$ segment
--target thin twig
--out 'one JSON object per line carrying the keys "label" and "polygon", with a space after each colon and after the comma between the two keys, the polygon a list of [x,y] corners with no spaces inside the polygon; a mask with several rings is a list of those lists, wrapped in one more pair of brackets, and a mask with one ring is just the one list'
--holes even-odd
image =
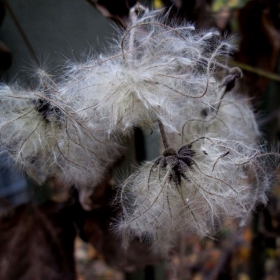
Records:
{"label": "thin twig", "polygon": [[262,76],[274,81],[280,82],[280,76],[276,74],[260,69],[244,63],[236,61],[231,61],[228,63],[232,66],[236,66],[242,69],[252,73],[256,74],[260,76]]}
{"label": "thin twig", "polygon": [[97,10],[98,10],[96,6],[96,2],[95,2],[91,0],[86,0],[89,4]]}
{"label": "thin twig", "polygon": [[[108,18],[113,21],[118,25],[122,27],[123,28],[125,28],[125,24],[121,18],[117,16],[112,14],[107,10],[108,11],[108,15],[104,15],[104,13],[100,10],[101,9],[97,7],[100,6],[98,7],[102,6],[96,2],[98,1],[89,0],[86,0],[86,2],[87,2],[99,12],[106,18]],[[129,6],[127,1],[126,0],[126,4],[129,10]]]}
{"label": "thin twig", "polygon": [[37,65],[40,66],[40,62],[33,47],[32,46],[19,21],[12,8],[6,0],[2,0],[4,4],[11,16],[18,30],[32,57]]}

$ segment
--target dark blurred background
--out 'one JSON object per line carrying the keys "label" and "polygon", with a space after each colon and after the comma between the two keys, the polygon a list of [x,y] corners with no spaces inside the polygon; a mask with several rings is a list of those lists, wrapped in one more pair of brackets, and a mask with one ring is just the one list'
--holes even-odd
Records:
{"label": "dark blurred background", "polygon": [[[241,229],[228,228],[221,232],[216,238],[202,241],[195,237],[181,238],[176,249],[168,261],[164,261],[150,253],[147,247],[138,241],[134,242],[128,252],[123,251],[121,241],[110,231],[110,222],[116,214],[110,203],[114,193],[111,181],[87,196],[87,205],[91,205],[91,211],[85,211],[76,191],[65,189],[62,183],[52,178],[43,186],[38,186],[10,165],[3,155],[0,168],[0,280],[31,279],[72,279],[153,280],[222,279],[251,280],[256,279],[275,280],[280,278],[280,189],[278,183],[273,187],[269,204],[256,212],[250,224]],[[0,5],[0,74],[2,82],[9,83],[31,84],[34,69],[41,67],[54,76],[59,75],[67,61],[86,61],[88,56],[105,52],[116,35],[115,25],[125,28],[129,10],[137,1],[129,0],[1,0]],[[258,114],[260,126],[268,145],[277,146],[280,135],[280,69],[279,58],[280,36],[280,0],[152,0],[154,1],[139,1],[150,8],[163,9],[169,12],[169,17],[179,22],[184,20],[194,23],[198,29],[218,28],[223,36],[234,36],[239,47],[230,63],[241,68],[245,75],[238,87],[239,91],[248,96]],[[127,157],[137,162],[158,157],[158,135],[136,129],[133,143],[129,143]]]}

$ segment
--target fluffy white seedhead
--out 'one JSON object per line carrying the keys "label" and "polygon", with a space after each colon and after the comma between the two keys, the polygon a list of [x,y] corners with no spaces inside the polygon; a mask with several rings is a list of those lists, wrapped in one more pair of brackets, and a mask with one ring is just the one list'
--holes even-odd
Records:
{"label": "fluffy white seedhead", "polygon": [[211,236],[225,226],[225,222],[234,222],[242,226],[257,204],[266,202],[272,175],[270,168],[272,167],[270,160],[275,160],[275,155],[266,155],[256,148],[250,147],[239,141],[233,141],[223,138],[211,138],[206,136],[184,146],[176,153],[167,153],[153,162],[148,162],[144,164],[124,182],[119,195],[119,199],[123,208],[123,213],[117,226],[117,231],[122,233],[125,245],[135,236],[150,243],[154,251],[166,254],[176,242],[179,235],[195,234],[201,237]]}
{"label": "fluffy white seedhead", "polygon": [[232,49],[230,42],[221,39],[218,33],[214,31],[196,31],[194,26],[186,23],[180,25],[168,21],[168,15],[163,16],[161,11],[149,11],[138,4],[131,11],[127,29],[119,31],[120,34],[112,48],[110,54],[106,54],[79,65],[72,65],[65,75],[66,81],[62,90],[66,96],[71,96],[75,101],[74,107],[76,111],[82,113],[86,116],[98,115],[111,124],[107,131],[122,134],[130,132],[134,127],[152,127],[158,119],[172,131],[176,131],[173,121],[177,116],[175,112],[182,99],[198,99],[207,94],[216,87],[216,80],[215,75],[217,68],[227,68],[224,63]]}
{"label": "fluffy white seedhead", "polygon": [[204,96],[198,99],[192,99],[182,98],[178,104],[177,102],[177,110],[174,110],[174,114],[173,125],[180,133],[169,133],[168,136],[174,147],[178,148],[183,144],[208,134],[214,137],[223,137],[228,139],[240,141],[245,144],[255,146],[258,142],[261,135],[259,131],[255,116],[249,101],[246,97],[231,90],[232,85],[230,83],[235,83],[236,79],[240,78],[242,74],[241,70],[237,68],[233,68],[231,73],[225,76],[224,80],[215,82],[215,86],[210,89]]}
{"label": "fluffy white seedhead", "polygon": [[[196,104],[200,110],[196,110],[192,116],[185,114],[186,119],[180,124],[183,142],[187,142],[195,138],[202,136],[210,132],[213,137],[220,137],[229,138],[233,140],[239,140],[251,145],[255,145],[259,139],[261,135],[259,131],[255,117],[248,99],[246,97],[234,92],[229,92],[221,100],[213,100],[213,96],[208,96],[201,100],[200,104]],[[187,111],[185,107],[183,110]]]}
{"label": "fluffy white seedhead", "polygon": [[49,177],[55,176],[63,179],[66,184],[71,185],[76,184],[82,186],[96,185],[102,180],[108,170],[120,155],[121,147],[116,140],[109,137],[100,119],[95,119],[95,128],[91,123],[88,127],[87,121],[80,115],[75,112],[71,103],[63,97],[59,87],[46,77],[43,79],[39,79],[38,87],[34,90],[24,90],[17,87],[0,86],[1,111],[0,124],[0,139],[1,145],[4,149],[12,158],[16,164],[22,168],[31,177],[41,184]]}

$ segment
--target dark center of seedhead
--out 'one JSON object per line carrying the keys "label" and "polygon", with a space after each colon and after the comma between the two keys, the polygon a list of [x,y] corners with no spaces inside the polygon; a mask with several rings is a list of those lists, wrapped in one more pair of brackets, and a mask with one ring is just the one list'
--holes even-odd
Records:
{"label": "dark center of seedhead", "polygon": [[188,169],[192,169],[192,164],[193,166],[194,162],[193,158],[195,154],[194,150],[191,149],[191,145],[184,145],[178,150],[178,154],[173,148],[168,148],[164,151],[163,156],[158,157],[154,162],[152,169],[154,170],[156,166],[159,166],[164,169],[169,168],[170,170],[169,180],[174,182],[177,188],[181,183],[182,178],[188,180],[187,171]]}
{"label": "dark center of seedhead", "polygon": [[34,101],[35,107],[36,105],[36,110],[41,114],[43,118],[46,123],[50,123],[51,121],[52,120],[59,121],[63,115],[61,111],[58,107],[54,106],[47,100],[41,99],[37,99],[39,100]]}
{"label": "dark center of seedhead", "polygon": [[176,151],[172,148],[168,148],[164,151],[163,155],[164,157],[171,156],[176,156],[177,155]]}

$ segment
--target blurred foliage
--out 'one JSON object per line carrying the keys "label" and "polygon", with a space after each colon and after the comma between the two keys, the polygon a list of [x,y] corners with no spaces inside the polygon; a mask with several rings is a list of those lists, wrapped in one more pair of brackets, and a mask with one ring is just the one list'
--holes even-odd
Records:
{"label": "blurred foliage", "polygon": [[235,9],[239,9],[243,7],[249,0],[214,0],[212,6],[212,12],[219,12],[220,10],[225,8],[230,10]]}

